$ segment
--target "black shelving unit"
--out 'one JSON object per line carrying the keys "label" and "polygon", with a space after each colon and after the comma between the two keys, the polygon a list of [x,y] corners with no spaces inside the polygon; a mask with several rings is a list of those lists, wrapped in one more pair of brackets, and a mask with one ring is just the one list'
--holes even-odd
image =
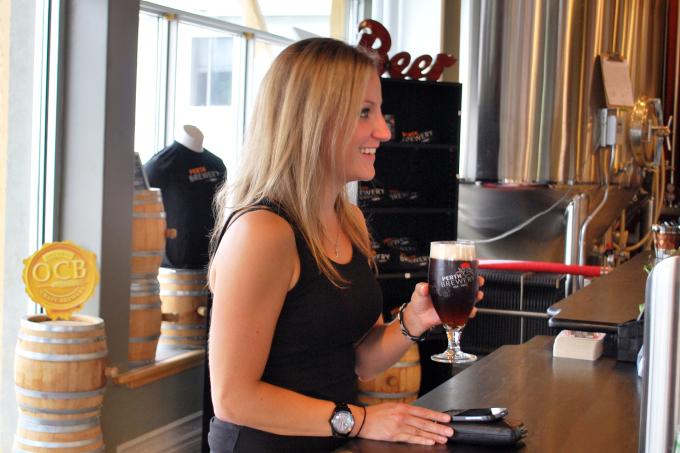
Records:
{"label": "black shelving unit", "polygon": [[[427,266],[430,242],[436,240],[448,240],[457,238],[458,184],[457,175],[460,129],[461,84],[455,83],[382,79],[383,114],[393,116],[395,129],[392,140],[381,145],[376,161],[376,176],[372,181],[359,183],[358,202],[366,218],[371,233],[379,271],[378,278],[383,291],[385,318],[389,319],[390,313],[408,299],[416,283],[427,280]],[[445,337],[440,333],[420,344],[422,377],[421,395],[433,388],[451,375],[451,367],[435,364],[428,359],[430,355],[445,349]],[[403,133],[425,133],[430,136],[429,142],[404,142]]]}

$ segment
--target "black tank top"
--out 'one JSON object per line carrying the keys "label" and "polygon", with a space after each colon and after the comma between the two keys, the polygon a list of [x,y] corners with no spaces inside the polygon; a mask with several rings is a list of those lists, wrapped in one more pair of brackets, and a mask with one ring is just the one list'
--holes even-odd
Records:
{"label": "black tank top", "polygon": [[[357,377],[355,373],[355,345],[366,333],[377,320],[382,311],[382,293],[365,256],[356,247],[352,247],[352,259],[346,264],[334,264],[338,271],[348,283],[339,289],[320,271],[302,234],[280,206],[270,201],[266,201],[261,205],[248,210],[267,209],[278,214],[290,224],[295,234],[296,245],[300,263],[300,275],[297,283],[287,294],[275,329],[270,352],[262,377],[263,381],[312,397],[336,402],[357,403]],[[230,449],[219,449],[211,443],[211,449],[215,452],[248,451],[321,451],[334,449],[339,443],[337,439],[293,436],[280,436],[219,421],[211,425],[211,436],[216,443],[219,432],[232,431],[228,437],[234,441]],[[227,225],[234,222],[230,217]]]}

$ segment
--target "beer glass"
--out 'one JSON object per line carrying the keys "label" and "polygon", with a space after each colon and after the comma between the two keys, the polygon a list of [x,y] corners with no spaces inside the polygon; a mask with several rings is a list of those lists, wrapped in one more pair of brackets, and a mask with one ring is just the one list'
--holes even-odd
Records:
{"label": "beer glass", "polygon": [[435,309],[445,328],[449,347],[444,352],[431,356],[432,361],[444,363],[468,363],[478,359],[475,355],[466,353],[461,350],[460,341],[462,331],[474,306],[478,291],[477,266],[475,244],[471,241],[439,241],[431,243],[428,275],[429,291]]}

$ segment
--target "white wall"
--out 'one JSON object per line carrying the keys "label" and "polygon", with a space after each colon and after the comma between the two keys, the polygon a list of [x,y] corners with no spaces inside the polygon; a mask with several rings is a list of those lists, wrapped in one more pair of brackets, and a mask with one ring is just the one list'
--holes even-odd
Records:
{"label": "white wall", "polygon": [[[22,260],[30,254],[29,243],[31,169],[30,165],[32,140],[33,59],[34,29],[35,0],[0,0],[10,3],[10,32],[9,77],[10,89],[8,101],[8,131],[6,157],[7,180],[5,192],[0,194],[4,197],[5,213],[4,235],[0,239],[4,244],[2,283],[0,287],[0,405],[0,451],[10,451],[16,426],[17,412],[13,381],[14,351],[20,318],[26,314],[27,298],[21,279]],[[5,35],[5,29],[0,34]],[[0,148],[0,153],[6,152]]]}

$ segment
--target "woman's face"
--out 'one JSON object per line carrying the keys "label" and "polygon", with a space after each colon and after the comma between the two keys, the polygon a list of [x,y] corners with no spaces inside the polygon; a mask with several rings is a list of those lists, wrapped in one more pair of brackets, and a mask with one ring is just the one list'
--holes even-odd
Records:
{"label": "woman's face", "polygon": [[356,113],[360,116],[356,129],[349,143],[348,147],[342,155],[344,165],[338,166],[344,169],[346,182],[371,180],[375,175],[374,163],[376,150],[382,141],[390,140],[390,132],[383,117],[381,109],[382,100],[380,79],[376,73],[372,73],[366,86],[360,111]]}

